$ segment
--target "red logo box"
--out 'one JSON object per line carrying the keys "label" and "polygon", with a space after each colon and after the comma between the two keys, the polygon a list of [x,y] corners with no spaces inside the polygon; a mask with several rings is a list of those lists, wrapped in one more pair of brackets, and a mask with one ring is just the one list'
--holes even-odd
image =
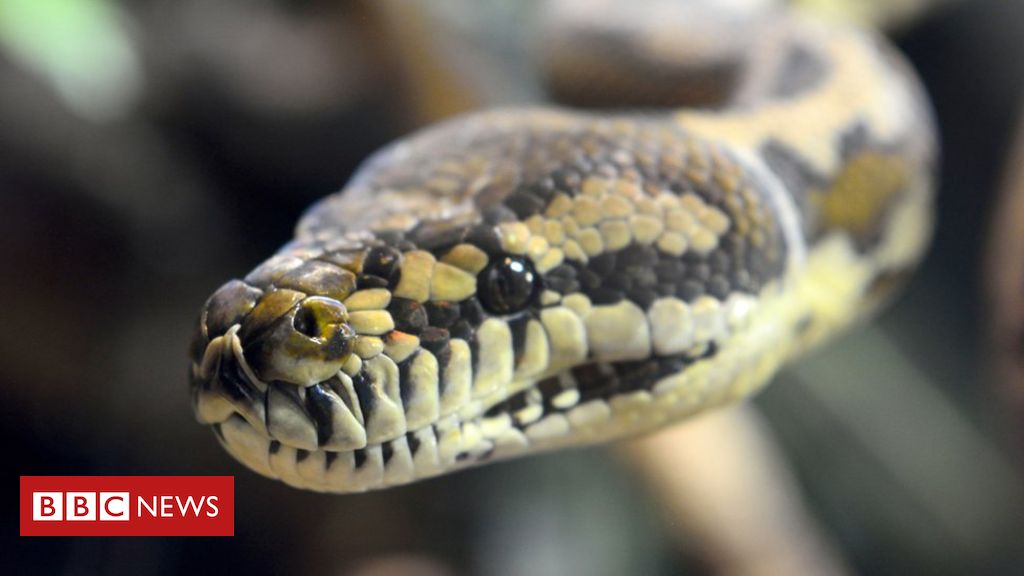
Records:
{"label": "red logo box", "polygon": [[20,536],[234,536],[234,478],[230,476],[20,476]]}

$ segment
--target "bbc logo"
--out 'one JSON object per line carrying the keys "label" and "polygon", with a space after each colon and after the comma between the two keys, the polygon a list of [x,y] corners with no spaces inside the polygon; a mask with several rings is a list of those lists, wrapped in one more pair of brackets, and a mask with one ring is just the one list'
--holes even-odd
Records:
{"label": "bbc logo", "polygon": [[232,536],[234,532],[234,479],[230,476],[21,476],[19,494],[19,524],[21,536]]}
{"label": "bbc logo", "polygon": [[129,492],[72,492],[32,492],[32,521],[130,521]]}

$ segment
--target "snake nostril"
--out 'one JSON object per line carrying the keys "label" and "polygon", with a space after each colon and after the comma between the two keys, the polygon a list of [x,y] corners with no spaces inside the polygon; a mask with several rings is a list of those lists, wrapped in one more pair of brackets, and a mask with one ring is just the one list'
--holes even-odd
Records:
{"label": "snake nostril", "polygon": [[311,339],[316,339],[320,337],[321,333],[319,323],[317,319],[315,311],[309,306],[301,306],[296,312],[293,318],[292,324],[294,329],[299,333]]}
{"label": "snake nostril", "polygon": [[337,330],[338,326],[347,320],[347,312],[343,304],[333,299],[320,296],[310,296],[301,301],[292,318],[292,327],[294,331],[309,339],[319,342],[329,340]]}

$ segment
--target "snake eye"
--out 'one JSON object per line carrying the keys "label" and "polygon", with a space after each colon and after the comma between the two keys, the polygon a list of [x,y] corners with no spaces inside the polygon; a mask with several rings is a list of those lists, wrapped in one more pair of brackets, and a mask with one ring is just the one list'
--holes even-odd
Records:
{"label": "snake eye", "polygon": [[490,311],[497,314],[508,314],[520,311],[531,303],[537,291],[538,277],[531,263],[523,259],[512,256],[503,256],[492,261],[480,274],[478,284],[478,295],[483,305]]}

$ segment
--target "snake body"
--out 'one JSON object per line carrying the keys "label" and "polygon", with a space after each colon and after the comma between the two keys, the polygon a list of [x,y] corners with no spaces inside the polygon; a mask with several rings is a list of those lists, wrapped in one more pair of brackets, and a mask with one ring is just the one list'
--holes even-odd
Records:
{"label": "snake body", "polygon": [[[345,493],[392,486],[511,456],[625,437],[654,429],[750,395],[794,356],[874,309],[915,265],[930,238],[934,138],[926,100],[906,65],[882,40],[866,32],[775,11],[758,19],[757,35],[713,40],[725,46],[740,44],[714,63],[727,89],[699,107],[637,112],[592,112],[555,108],[494,110],[458,117],[397,141],[368,160],[341,193],[320,200],[299,222],[295,239],[245,277],[222,285],[204,305],[192,349],[191,390],[198,421],[210,425],[227,451],[254,471],[302,488]],[[662,49],[657,60],[642,51],[603,53],[602,62],[660,70],[686,70],[685,55]],[[635,81],[613,89],[626,100]],[[587,69],[578,58],[568,60],[582,77]],[[679,95],[659,86],[642,94]],[[649,83],[680,80],[670,72]]]}

